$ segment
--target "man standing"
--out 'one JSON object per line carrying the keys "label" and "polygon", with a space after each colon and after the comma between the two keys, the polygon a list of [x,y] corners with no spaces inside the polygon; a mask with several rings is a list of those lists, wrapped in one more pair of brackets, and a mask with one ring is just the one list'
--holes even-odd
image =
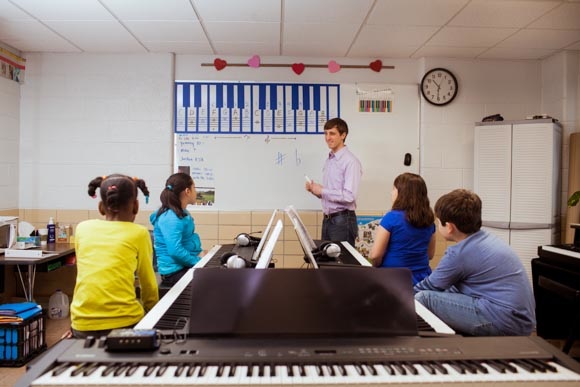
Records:
{"label": "man standing", "polygon": [[358,229],[355,211],[359,184],[362,174],[361,164],[354,154],[346,147],[345,142],[348,132],[348,124],[340,118],[333,118],[326,122],[324,128],[325,140],[329,148],[330,152],[323,169],[323,185],[319,184],[313,181],[306,182],[305,189],[321,199],[324,216],[321,236],[323,240],[334,241],[347,241],[354,247]]}

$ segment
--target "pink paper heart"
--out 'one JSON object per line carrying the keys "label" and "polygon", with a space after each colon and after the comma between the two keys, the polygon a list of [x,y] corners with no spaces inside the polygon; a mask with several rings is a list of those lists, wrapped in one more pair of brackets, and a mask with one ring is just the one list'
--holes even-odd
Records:
{"label": "pink paper heart", "polygon": [[330,73],[335,73],[341,70],[341,67],[336,61],[332,60],[328,62],[328,69]]}
{"label": "pink paper heart", "polygon": [[260,56],[256,55],[254,55],[249,59],[247,63],[249,67],[255,68],[259,68],[260,66]]}
{"label": "pink paper heart", "polygon": [[300,75],[304,70],[305,69],[305,65],[302,63],[295,63],[291,65],[293,71],[298,75]]}

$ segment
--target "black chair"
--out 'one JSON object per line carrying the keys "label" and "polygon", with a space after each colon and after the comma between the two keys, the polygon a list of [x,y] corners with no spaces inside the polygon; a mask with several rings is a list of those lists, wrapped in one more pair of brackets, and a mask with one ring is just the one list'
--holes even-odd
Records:
{"label": "black chair", "polygon": [[539,274],[538,279],[538,286],[555,295],[570,305],[570,308],[573,315],[572,321],[561,321],[561,325],[568,325],[568,332],[562,352],[569,353],[575,340],[580,336],[580,290],[571,287]]}

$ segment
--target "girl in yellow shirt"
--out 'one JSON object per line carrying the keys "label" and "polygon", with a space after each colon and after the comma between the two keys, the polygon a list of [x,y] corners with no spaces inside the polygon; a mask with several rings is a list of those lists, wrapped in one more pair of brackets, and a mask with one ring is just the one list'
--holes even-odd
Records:
{"label": "girl in yellow shirt", "polygon": [[[108,176],[98,177],[89,182],[88,190],[89,196],[96,197],[96,190],[100,189],[99,211],[106,219],[93,219],[81,222],[76,229],[75,243],[77,272],[76,284],[71,305],[71,319],[72,333],[76,338],[99,337],[108,334],[112,329],[133,327],[158,301],[158,289],[152,262],[152,246],[150,236],[146,227],[133,223],[139,210],[138,187],[148,199],[149,192],[144,180],[118,174]],[[141,301],[137,297],[135,287],[135,274],[138,278],[141,286]]]}

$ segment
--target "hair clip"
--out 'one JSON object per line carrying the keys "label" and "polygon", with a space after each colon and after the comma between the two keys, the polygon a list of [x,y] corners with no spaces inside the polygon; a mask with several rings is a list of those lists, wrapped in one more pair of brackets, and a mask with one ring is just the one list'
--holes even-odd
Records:
{"label": "hair clip", "polygon": [[139,179],[138,177],[134,176],[133,178],[132,176],[133,181],[137,182]]}
{"label": "hair clip", "polygon": [[98,198],[97,197],[97,195],[95,194],[90,196],[94,199]]}
{"label": "hair clip", "polygon": [[149,200],[149,196],[147,196],[149,195],[145,196],[145,203],[148,204]]}
{"label": "hair clip", "polygon": [[170,190],[171,192],[173,187],[171,184],[170,185],[169,183],[166,187],[166,189]]}
{"label": "hair clip", "polygon": [[116,185],[112,185],[108,187],[107,186],[107,191],[114,190],[118,189],[117,188],[117,187]]}

